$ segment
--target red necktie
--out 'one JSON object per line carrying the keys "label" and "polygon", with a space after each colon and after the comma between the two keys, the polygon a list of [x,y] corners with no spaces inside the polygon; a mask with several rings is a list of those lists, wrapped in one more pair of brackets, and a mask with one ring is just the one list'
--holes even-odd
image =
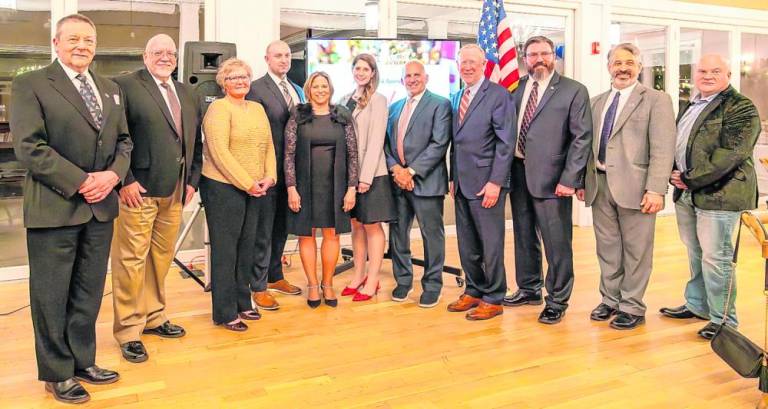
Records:
{"label": "red necktie", "polygon": [[469,97],[470,95],[470,90],[471,89],[467,88],[464,93],[461,100],[459,110],[459,124],[463,123],[466,112],[470,103]]}
{"label": "red necktie", "polygon": [[400,116],[398,124],[397,147],[398,155],[402,164],[405,165],[404,143],[404,139],[407,128],[411,115],[413,100],[411,97],[406,103],[405,107],[402,112]]}

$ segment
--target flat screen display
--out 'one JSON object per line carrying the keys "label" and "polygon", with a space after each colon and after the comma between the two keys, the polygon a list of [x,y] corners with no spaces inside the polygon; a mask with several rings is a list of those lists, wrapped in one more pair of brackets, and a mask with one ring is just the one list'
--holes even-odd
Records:
{"label": "flat screen display", "polygon": [[333,83],[334,89],[333,101],[335,102],[354,90],[355,84],[352,75],[352,61],[359,53],[369,53],[376,58],[380,74],[378,92],[384,95],[390,103],[407,96],[401,81],[403,67],[409,60],[419,60],[424,64],[429,78],[427,89],[446,98],[460,89],[457,61],[460,45],[458,41],[442,40],[396,40],[374,39],[307,39],[307,76],[316,71],[324,71],[328,73]]}

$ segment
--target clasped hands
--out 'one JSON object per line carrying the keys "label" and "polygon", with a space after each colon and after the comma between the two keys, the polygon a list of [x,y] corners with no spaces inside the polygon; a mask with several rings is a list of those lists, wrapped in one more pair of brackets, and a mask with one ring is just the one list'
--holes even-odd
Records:
{"label": "clasped hands", "polygon": [[107,197],[120,180],[117,174],[114,171],[108,170],[107,171],[91,172],[86,175],[88,175],[85,181],[79,187],[78,192],[83,195],[87,203],[92,204],[100,202]]}
{"label": "clasped hands", "polygon": [[392,168],[393,179],[398,187],[403,190],[409,191],[413,191],[414,187],[413,175],[405,168],[399,165],[394,165]]}
{"label": "clasped hands", "polygon": [[265,177],[260,180],[254,182],[253,184],[247,191],[248,194],[254,197],[261,197],[267,195],[267,190],[271,187],[275,185],[275,180],[269,177]]}

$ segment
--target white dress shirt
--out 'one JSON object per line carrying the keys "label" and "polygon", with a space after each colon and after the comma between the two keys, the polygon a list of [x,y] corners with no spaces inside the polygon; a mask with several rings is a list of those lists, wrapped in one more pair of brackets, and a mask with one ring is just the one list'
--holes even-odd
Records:
{"label": "white dress shirt", "polygon": [[[616,112],[614,118],[614,126],[619,117],[631,94],[637,85],[637,81],[634,84],[621,90],[619,90],[614,87],[613,86],[604,106],[600,118],[599,127],[593,135],[596,137],[598,146],[601,142],[602,129],[607,112],[617,92],[619,93],[619,100]],[[605,164],[596,159],[596,167],[601,170],[605,171],[606,169]]]}
{"label": "white dress shirt", "polygon": [[[425,88],[425,90],[418,94],[411,97],[407,97],[405,105],[403,107],[403,111],[401,111],[401,116],[405,108],[408,103],[408,101],[411,101],[411,107],[410,116],[408,122],[408,123],[403,124],[407,127],[413,117],[413,114],[420,100],[424,94],[426,90]],[[399,116],[398,119],[399,121]]]}
{"label": "white dress shirt", "polygon": [[[75,87],[79,92],[82,84],[80,80],[76,78],[80,73],[67,66],[57,59],[58,62],[64,70],[69,79],[71,80]],[[97,99],[99,105],[103,113],[104,107],[100,93],[100,92],[88,70],[83,73],[86,77],[86,81],[91,87]]]}
{"label": "white dress shirt", "polygon": [[[171,114],[173,113],[170,103],[168,92],[161,84],[164,82],[156,77],[150,72],[150,74],[159,88],[160,92],[164,99],[166,103],[168,109]],[[166,82],[173,91],[176,100],[180,107],[180,102],[178,98],[178,94],[171,78],[169,78]]]}
{"label": "white dress shirt", "polygon": [[268,73],[277,86],[282,96],[283,92],[283,89],[280,83],[283,81],[285,81],[288,91],[293,101],[293,105],[295,106],[301,102],[299,96],[291,82],[290,82],[286,76],[282,79],[270,71],[268,69]]}
{"label": "white dress shirt", "polygon": [[[524,115],[533,85],[534,82],[538,82],[537,102],[536,106],[538,107],[543,95],[548,87],[554,74],[554,70],[550,75],[540,80],[535,80],[530,74],[527,80],[521,102],[523,106],[519,107],[518,117],[517,132],[518,136],[521,128]],[[515,143],[515,157],[523,159],[524,157],[519,149],[519,144]]]}

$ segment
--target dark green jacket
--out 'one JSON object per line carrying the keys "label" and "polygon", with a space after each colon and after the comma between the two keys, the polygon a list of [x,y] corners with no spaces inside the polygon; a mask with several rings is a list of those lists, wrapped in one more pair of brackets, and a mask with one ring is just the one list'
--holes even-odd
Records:
{"label": "dark green jacket", "polygon": [[28,171],[24,186],[24,223],[27,228],[47,228],[79,225],[88,222],[94,217],[101,222],[110,221],[118,216],[118,196],[115,189],[99,203],[88,204],[78,190],[89,172],[112,170],[122,179],[128,171],[132,146],[126,121],[123,96],[117,84],[91,72],[102,101],[103,123],[101,129],[97,127],[76,87],[68,77],[57,60],[47,67],[17,76],[12,83],[12,98],[10,122],[16,156]]}
{"label": "dark green jacket", "polygon": [[[752,102],[729,86],[714,99],[702,112],[694,123],[687,146],[686,155],[687,171],[680,177],[691,192],[694,206],[706,210],[720,210],[739,211],[757,208],[757,179],[752,158],[753,150],[761,130],[758,112]],[[678,200],[683,191],[676,188],[674,192],[674,201]],[[688,107],[687,103],[681,110],[677,118],[678,122]]]}
{"label": "dark green jacket", "polygon": [[[173,81],[182,113],[182,134],[180,140],[176,132],[172,115],[155,81],[147,69],[142,69],[133,73],[113,79],[121,88],[125,97],[125,107],[128,124],[134,148],[131,154],[131,166],[125,178],[125,185],[138,181],[147,191],[143,196],[152,197],[168,197],[173,193],[181,175],[185,184],[197,188],[202,166],[202,149],[200,104],[193,91],[186,85]],[[184,169],[180,168],[183,161]]]}

